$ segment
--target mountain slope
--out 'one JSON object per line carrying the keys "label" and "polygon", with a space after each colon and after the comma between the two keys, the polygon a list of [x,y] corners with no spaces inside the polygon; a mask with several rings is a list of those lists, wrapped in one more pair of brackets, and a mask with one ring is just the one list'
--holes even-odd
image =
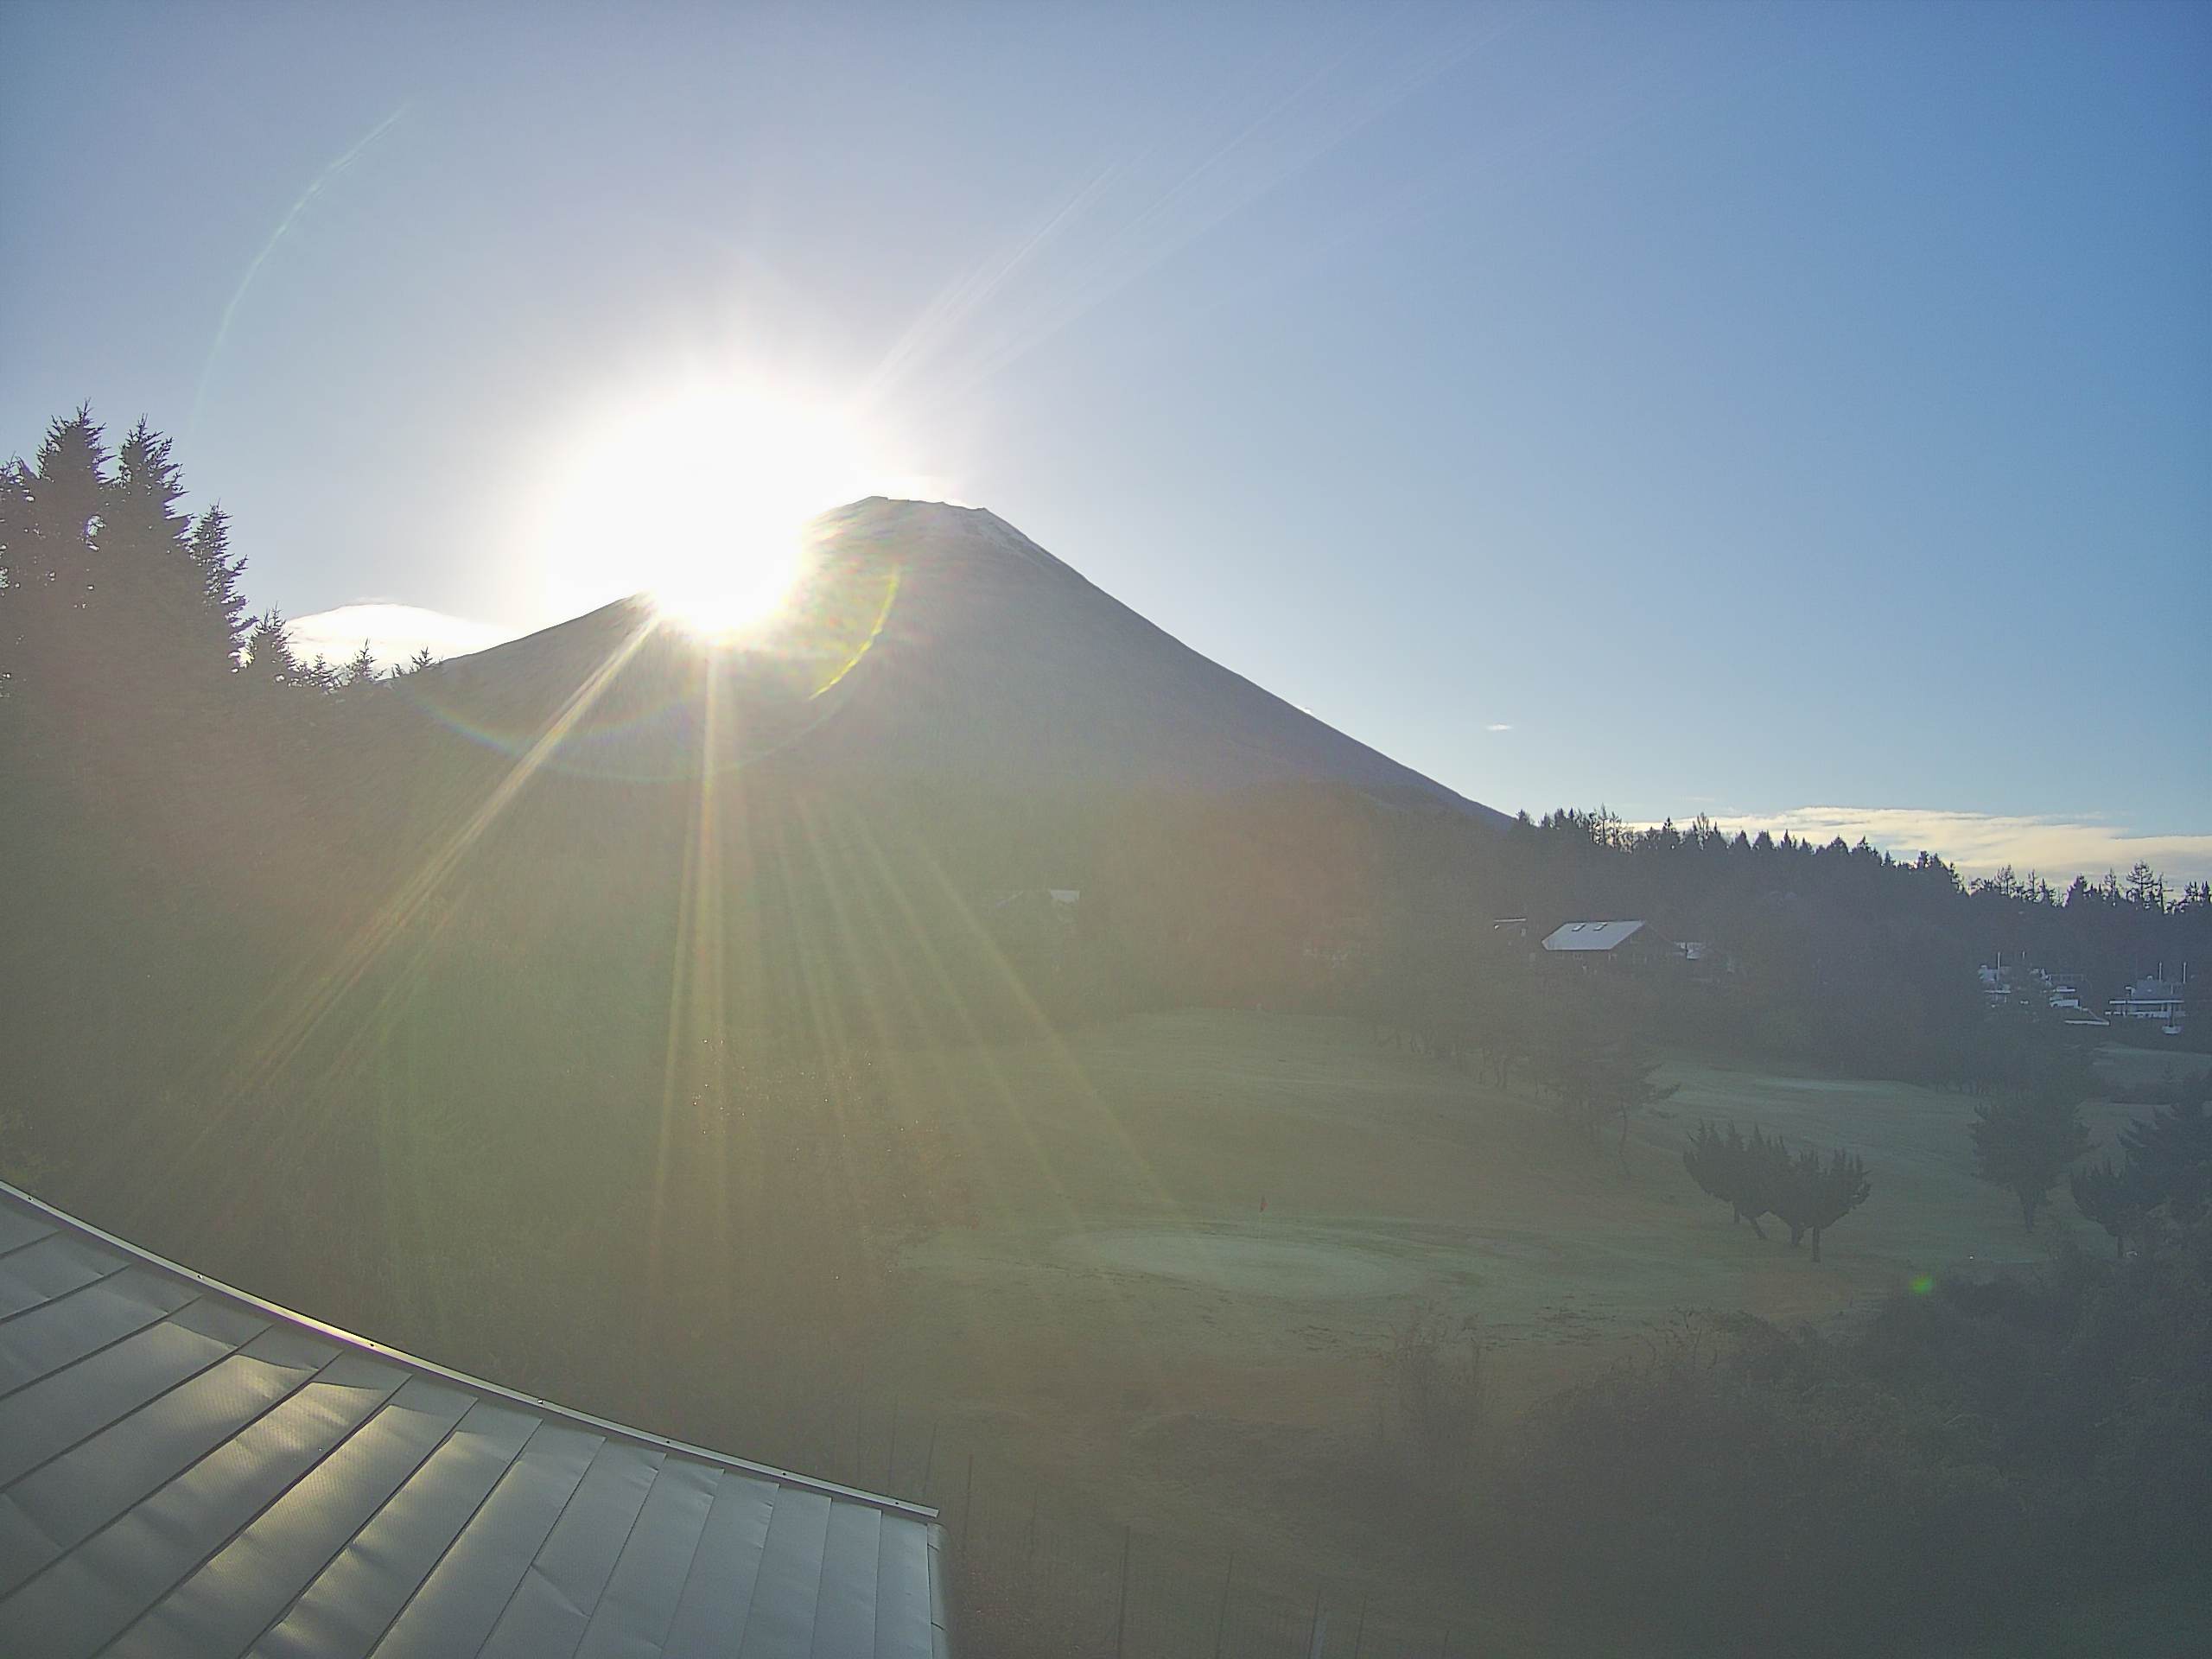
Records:
{"label": "mountain slope", "polygon": [[[650,607],[634,600],[433,670],[424,687],[468,724],[512,731],[542,726],[574,690],[643,632],[576,740],[620,770],[662,770],[675,759],[655,746],[704,741],[704,686],[717,683],[720,741],[773,752],[815,779],[916,778],[997,791],[1149,788],[1211,791],[1310,781],[1346,785],[1388,798],[1429,801],[1503,823],[1503,817],[1339,732],[1172,638],[987,511],[874,498],[829,513],[816,524],[815,570],[794,602],[792,620],[754,645],[709,652],[671,630],[649,630]],[[607,733],[618,732],[634,752],[618,755]]]}

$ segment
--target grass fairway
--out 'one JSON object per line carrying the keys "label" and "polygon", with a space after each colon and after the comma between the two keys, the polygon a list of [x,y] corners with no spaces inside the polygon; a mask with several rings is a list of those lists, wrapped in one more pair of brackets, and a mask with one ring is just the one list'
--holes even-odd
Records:
{"label": "grass fairway", "polygon": [[[1480,1322],[1500,1405],[1509,1410],[1626,1349],[1676,1308],[1746,1309],[1783,1320],[1826,1320],[1866,1307],[1918,1274],[1967,1260],[2034,1262],[2062,1230],[2104,1246],[2060,1192],[2036,1236],[2024,1233],[2012,1198],[1972,1178],[1969,1096],[1896,1084],[1783,1075],[1681,1058],[1666,1068],[1681,1091],[1630,1137],[1626,1159],[1565,1139],[1538,1100],[1377,1042],[1370,1030],[1344,1020],[1239,1012],[1191,1011],[1145,1016],[1043,1042],[887,1056],[885,1084],[946,1124],[972,1185],[972,1224],[945,1229],[906,1251],[904,1310],[877,1376],[911,1414],[933,1419],[1163,1535],[1212,1537],[1319,1570],[1357,1560],[1421,1596],[1453,1598],[1461,1586],[1379,1493],[1369,1500],[1348,1476],[1373,1454],[1380,1357],[1391,1330],[1424,1301]],[[1818,1266],[1772,1223],[1763,1242],[1693,1186],[1677,1156],[1686,1128],[1707,1116],[1864,1154],[1874,1180],[1870,1204],[1829,1234]],[[2126,1111],[2091,1109],[2100,1140]]]}

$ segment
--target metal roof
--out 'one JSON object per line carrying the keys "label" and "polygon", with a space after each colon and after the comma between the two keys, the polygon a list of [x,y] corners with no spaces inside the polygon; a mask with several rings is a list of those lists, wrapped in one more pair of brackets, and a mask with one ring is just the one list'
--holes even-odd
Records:
{"label": "metal roof", "polygon": [[947,1659],[940,1532],[933,1510],[717,1454],[575,1413],[419,1360],[216,1284],[0,1184],[0,1652],[14,1659],[68,1656],[513,1656],[519,1659],[594,1656]]}
{"label": "metal roof", "polygon": [[1641,920],[1590,920],[1566,923],[1555,930],[1542,941],[1542,948],[1548,951],[1610,951],[1646,925]]}

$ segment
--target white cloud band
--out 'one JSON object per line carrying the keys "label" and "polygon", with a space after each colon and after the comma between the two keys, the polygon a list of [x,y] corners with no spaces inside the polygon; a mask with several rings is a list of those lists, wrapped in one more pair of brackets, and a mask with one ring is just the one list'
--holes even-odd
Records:
{"label": "white cloud band", "polygon": [[406,660],[425,647],[438,659],[480,651],[516,636],[516,632],[416,607],[384,601],[360,601],[289,620],[288,633],[295,653],[306,659],[321,655],[337,664],[350,658],[365,639],[379,664],[387,666]]}

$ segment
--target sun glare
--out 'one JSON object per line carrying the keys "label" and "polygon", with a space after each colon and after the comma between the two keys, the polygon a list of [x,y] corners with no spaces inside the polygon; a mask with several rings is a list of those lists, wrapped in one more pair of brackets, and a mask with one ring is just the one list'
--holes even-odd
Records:
{"label": "sun glare", "polygon": [[804,572],[807,522],[830,507],[873,492],[868,444],[850,423],[820,406],[758,388],[693,385],[634,402],[587,426],[544,498],[544,548],[555,582],[563,588],[604,588],[611,575],[626,592],[645,591],[667,621],[709,638],[739,637],[770,623]]}

